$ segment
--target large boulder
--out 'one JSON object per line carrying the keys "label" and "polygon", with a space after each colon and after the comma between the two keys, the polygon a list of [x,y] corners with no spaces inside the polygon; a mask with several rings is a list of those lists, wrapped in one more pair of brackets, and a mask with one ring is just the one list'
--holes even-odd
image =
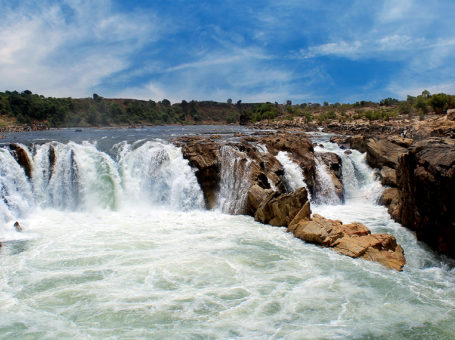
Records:
{"label": "large boulder", "polygon": [[373,261],[378,262],[387,267],[401,271],[405,263],[404,253],[402,247],[396,243],[394,236],[387,234],[371,234],[370,230],[365,226],[359,223],[343,224],[337,220],[330,220],[318,215],[314,214],[311,219],[305,218],[294,224],[287,229],[295,235],[295,236],[307,242],[312,243],[326,247],[334,248],[338,253],[355,258],[361,258]]}
{"label": "large boulder", "polygon": [[404,147],[387,138],[381,139],[377,139],[371,138],[366,142],[367,160],[370,165],[375,168],[381,168],[387,166],[393,169],[397,168],[399,161],[399,157],[407,152],[407,149]]}
{"label": "large boulder", "polygon": [[441,253],[455,258],[455,141],[450,139],[430,138],[416,143],[410,148],[409,152],[401,156],[399,166],[397,170],[398,186],[401,191],[401,223],[416,232],[417,238],[425,242]]}
{"label": "large boulder", "polygon": [[305,188],[298,188],[295,192],[287,194],[282,194],[278,196],[272,194],[267,199],[262,202],[256,211],[254,216],[257,221],[275,226],[288,226],[294,218],[301,210],[308,200],[307,196],[307,192]]}
{"label": "large boulder", "polygon": [[348,137],[347,140],[348,144],[349,144],[351,149],[355,149],[362,153],[366,152],[366,141],[364,136],[362,135],[353,135],[355,136]]}

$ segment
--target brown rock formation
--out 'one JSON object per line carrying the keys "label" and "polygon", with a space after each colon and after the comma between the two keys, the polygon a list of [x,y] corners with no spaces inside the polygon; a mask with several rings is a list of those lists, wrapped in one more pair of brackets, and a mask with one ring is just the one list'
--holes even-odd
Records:
{"label": "brown rock formation", "polygon": [[396,187],[397,185],[396,170],[386,166],[385,166],[381,169],[380,173],[381,177],[381,181],[383,185],[392,187]]}
{"label": "brown rock formation", "polygon": [[32,168],[32,162],[28,155],[28,154],[23,148],[23,147],[18,144],[10,144],[10,149],[12,152],[12,154],[18,163],[23,168],[25,173],[27,177],[31,178]]}
{"label": "brown rock formation", "polygon": [[398,185],[401,191],[401,198],[402,208],[400,221],[404,225],[415,231],[419,240],[424,241],[441,253],[455,258],[455,141],[448,139],[430,139],[419,141],[410,148],[408,153],[401,157],[397,173]]}
{"label": "brown rock formation", "polygon": [[396,221],[400,221],[401,217],[401,193],[399,189],[395,188],[386,188],[383,192],[380,199],[380,204],[384,205],[384,206],[388,207],[388,211],[391,217]]}
{"label": "brown rock formation", "polygon": [[256,211],[254,216],[257,221],[275,226],[288,226],[293,219],[297,215],[308,200],[307,197],[307,192],[305,188],[300,188],[291,194],[282,194],[277,196],[272,193],[261,203]]}
{"label": "brown rock formation", "polygon": [[211,209],[215,207],[217,193],[219,188],[219,143],[218,143],[206,138],[196,137],[186,137],[179,139],[178,143],[182,148],[182,152],[184,156],[189,162],[192,167],[196,169],[195,174],[203,192],[207,208]]}
{"label": "brown rock formation", "polygon": [[366,146],[367,156],[367,160],[370,165],[376,168],[381,168],[385,166],[395,169],[398,167],[399,157],[407,152],[406,148],[400,145],[395,143],[394,139],[374,139],[372,138],[367,141]]}
{"label": "brown rock formation", "polygon": [[311,219],[303,219],[288,228],[295,236],[307,242],[317,244],[326,247],[334,248],[338,253],[355,258],[361,258],[378,262],[387,267],[401,271],[405,263],[404,253],[402,247],[396,243],[395,239],[392,235],[386,234],[372,234],[368,228],[359,223],[355,223],[343,225],[340,221],[325,219],[324,217],[314,214]]}

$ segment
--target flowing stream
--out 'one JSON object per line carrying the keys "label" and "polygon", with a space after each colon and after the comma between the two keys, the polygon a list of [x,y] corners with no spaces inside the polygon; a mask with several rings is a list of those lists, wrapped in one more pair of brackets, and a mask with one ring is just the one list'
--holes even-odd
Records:
{"label": "flowing stream", "polygon": [[[203,198],[193,170],[183,158],[179,148],[155,138],[132,141],[117,141],[107,148],[96,142],[45,142],[27,147],[34,168],[29,180],[6,146],[0,148],[0,251],[0,339],[130,339],[135,338],[182,339],[300,339],[391,338],[448,339],[455,334],[455,272],[452,261],[436,255],[419,242],[411,232],[391,220],[385,208],[375,204],[382,188],[360,152],[354,151],[349,156],[323,134],[314,134],[313,139],[325,147],[316,147],[316,152],[336,152],[343,160],[344,203],[312,202],[312,211],[345,222],[358,221],[367,225],[373,232],[391,232],[403,246],[407,261],[404,271],[399,273],[372,262],[341,256],[332,251],[302,242],[284,229],[263,225],[246,216],[225,214],[218,209],[207,212],[203,207]],[[224,211],[241,208],[229,204],[242,196],[243,183],[230,180],[226,170],[224,190],[219,198]],[[287,156],[280,155],[289,182],[296,188],[306,184]],[[226,149],[226,166],[248,171],[248,161]],[[20,220],[24,232],[16,232],[12,224]]]}

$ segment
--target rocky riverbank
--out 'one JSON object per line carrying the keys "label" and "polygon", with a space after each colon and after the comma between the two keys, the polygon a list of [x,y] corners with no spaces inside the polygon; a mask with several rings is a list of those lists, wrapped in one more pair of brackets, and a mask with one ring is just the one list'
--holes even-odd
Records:
{"label": "rocky riverbank", "polygon": [[[366,153],[369,165],[380,170],[382,184],[387,186],[381,198],[381,203],[387,206],[391,217],[408,228],[415,231],[418,239],[425,242],[438,252],[455,258],[455,214],[453,210],[455,206],[455,138],[455,116],[451,112],[445,116],[435,118],[408,126],[404,133],[376,133],[376,129],[368,130],[363,134],[352,135],[344,138],[336,137],[333,141],[350,147]],[[354,130],[344,131],[347,135]],[[335,131],[341,132],[342,128]]]}
{"label": "rocky riverbank", "polygon": [[[317,191],[318,185],[315,174],[316,158],[312,143],[303,132],[300,133],[276,133],[252,136],[237,135],[235,139],[226,141],[217,136],[203,137],[185,137],[177,139],[175,143],[182,147],[183,155],[196,170],[196,175],[203,192],[207,208],[212,208],[217,205],[224,181],[228,181],[230,186],[236,189],[236,195],[224,202],[223,209],[226,213],[239,214],[248,214],[261,223],[285,227],[297,237],[307,242],[333,248],[338,253],[356,258],[361,258],[378,262],[390,268],[401,270],[405,263],[403,250],[391,234],[373,234],[363,225],[357,223],[344,225],[339,221],[326,219],[321,216],[311,214],[308,190]],[[283,167],[276,157],[280,152],[284,152],[304,171],[307,188],[303,187],[293,190],[285,180]],[[341,161],[336,154],[326,153],[321,159],[328,167],[334,185],[341,186],[340,195],[342,195],[341,168]],[[230,177],[225,179],[227,172]]]}

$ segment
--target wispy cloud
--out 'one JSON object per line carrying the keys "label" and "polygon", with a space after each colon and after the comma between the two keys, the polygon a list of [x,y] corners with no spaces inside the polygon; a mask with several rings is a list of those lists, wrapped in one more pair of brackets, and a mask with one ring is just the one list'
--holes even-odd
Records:
{"label": "wispy cloud", "polygon": [[1,2],[0,15],[0,75],[0,89],[29,89],[40,93],[57,96],[81,96],[90,94],[91,89],[101,83],[104,78],[122,70],[130,65],[130,58],[134,52],[146,43],[154,39],[158,31],[152,14],[139,12],[121,13],[114,12],[109,1],[90,2],[86,1],[69,1],[56,4],[44,1],[38,4],[28,2],[13,8]]}

